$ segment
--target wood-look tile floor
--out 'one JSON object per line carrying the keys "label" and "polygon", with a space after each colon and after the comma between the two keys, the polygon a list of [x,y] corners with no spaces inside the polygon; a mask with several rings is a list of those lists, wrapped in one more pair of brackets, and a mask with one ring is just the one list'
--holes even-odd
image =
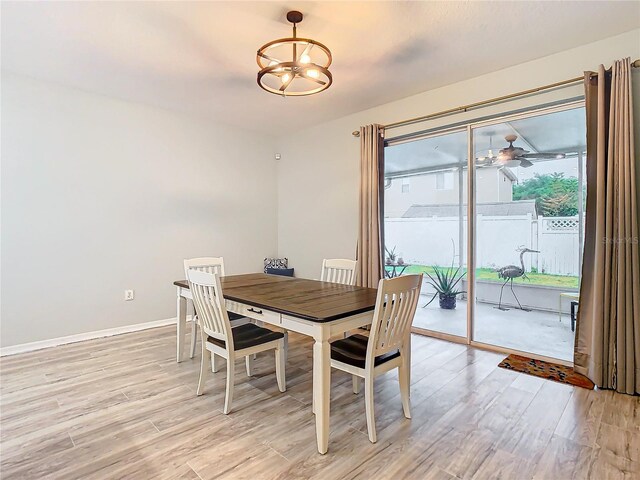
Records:
{"label": "wood-look tile floor", "polygon": [[640,478],[640,400],[635,397],[571,387],[497,368],[501,355],[439,340],[413,336],[412,421],[403,418],[396,373],[391,372],[379,378],[375,388],[378,444],[368,443],[363,397],[352,393],[349,375],[332,372],[331,435],[328,455],[316,453],[314,417],[311,412],[311,340],[291,333],[287,375],[288,391],[281,395],[276,387],[273,354],[259,354],[253,377],[247,378],[242,363],[237,364],[234,408],[230,415],[222,415],[225,371],[209,375],[205,396],[195,396],[200,356],[177,365],[175,361],[175,328],[166,327],[2,358],[0,366],[1,448],[1,479],[57,478],[64,479],[175,479],[245,478],[381,479],[563,479],[578,478],[607,479]]}

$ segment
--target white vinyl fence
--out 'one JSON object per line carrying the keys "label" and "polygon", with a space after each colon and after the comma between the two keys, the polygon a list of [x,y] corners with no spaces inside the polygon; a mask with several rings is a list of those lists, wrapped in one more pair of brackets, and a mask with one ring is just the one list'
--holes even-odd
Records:
{"label": "white vinyl fence", "polygon": [[540,272],[557,274],[579,276],[581,267],[580,259],[579,218],[575,217],[538,217],[537,228],[538,239],[537,244],[540,251],[538,268]]}
{"label": "white vinyl fence", "polygon": [[[520,265],[518,248],[524,246],[534,250],[540,250],[540,254],[526,253],[524,259],[526,271],[531,271],[532,267],[543,273],[578,276],[580,272],[578,217],[535,217],[528,215],[496,216],[478,215],[476,220],[477,230],[477,244],[476,251],[478,267],[493,269],[512,264]],[[466,264],[466,216],[461,223],[460,217],[429,217],[427,218],[385,218],[385,243],[388,249],[396,247],[396,254],[407,263],[426,265],[450,265],[455,251],[454,265]],[[460,233],[462,233],[462,248],[460,248]]]}

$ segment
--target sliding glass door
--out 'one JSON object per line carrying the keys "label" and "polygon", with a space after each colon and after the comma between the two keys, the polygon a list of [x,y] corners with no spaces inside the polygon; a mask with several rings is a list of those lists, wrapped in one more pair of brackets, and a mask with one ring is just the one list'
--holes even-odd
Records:
{"label": "sliding glass door", "polygon": [[474,317],[473,341],[565,360],[572,360],[574,339],[571,315],[571,302],[577,302],[581,266],[583,209],[584,203],[583,159],[585,148],[585,113],[583,107],[533,114],[488,124],[473,129],[474,150],[476,154],[475,177],[475,223],[476,241],[475,284],[476,308]]}
{"label": "sliding glass door", "polygon": [[[418,332],[498,349],[526,352],[535,356],[570,360],[572,356],[583,244],[585,187],[584,179],[585,137],[585,114],[582,103],[567,105],[527,112],[430,134],[410,141],[388,142],[385,151],[385,223],[386,271],[388,276],[424,272],[425,278],[421,300],[413,325]],[[472,262],[467,271],[468,253]]]}
{"label": "sliding glass door", "polygon": [[386,276],[423,272],[425,277],[421,300],[413,324],[415,328],[467,338],[467,314],[464,275],[466,271],[466,244],[467,164],[466,160],[467,140],[466,130],[446,132],[414,141],[387,147],[385,151],[385,220]]}

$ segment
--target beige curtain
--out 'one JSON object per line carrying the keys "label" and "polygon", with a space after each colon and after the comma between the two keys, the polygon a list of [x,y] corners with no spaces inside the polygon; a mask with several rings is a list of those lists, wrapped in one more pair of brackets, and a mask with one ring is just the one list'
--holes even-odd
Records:
{"label": "beige curtain", "polygon": [[368,125],[360,128],[360,185],[359,208],[359,225],[357,249],[358,271],[358,284],[365,287],[377,288],[378,283],[383,274],[383,260],[382,252],[384,235],[383,230],[384,225],[381,219],[383,213],[384,169],[384,141],[383,136],[384,128],[380,125]]}
{"label": "beige curtain", "polygon": [[585,82],[587,125],[587,196],[584,256],[574,359],[575,370],[589,377],[600,387],[630,394],[640,394],[640,264],[638,240],[638,214],[633,125],[633,111],[630,58],[614,63],[610,72],[601,65],[597,73],[585,72]]}

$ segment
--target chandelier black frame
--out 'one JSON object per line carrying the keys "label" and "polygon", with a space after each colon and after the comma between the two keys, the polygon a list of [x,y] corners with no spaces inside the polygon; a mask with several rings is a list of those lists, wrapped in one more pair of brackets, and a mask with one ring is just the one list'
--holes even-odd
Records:
{"label": "chandelier black frame", "polygon": [[[323,44],[311,39],[297,37],[297,30],[296,25],[302,21],[304,15],[297,11],[289,11],[286,19],[293,24],[293,33],[292,37],[274,40],[262,46],[257,52],[256,60],[260,70],[257,76],[257,84],[267,92],[284,96],[302,96],[311,95],[326,90],[332,83],[332,75],[328,68],[333,60],[330,50]],[[303,78],[318,85],[317,87],[303,90],[287,91],[288,88],[296,78]],[[283,61],[271,55],[270,51],[284,45],[291,45],[291,60]],[[326,61],[321,64],[313,63],[309,54],[314,47],[320,50],[326,55]],[[266,78],[277,77],[281,84],[277,89],[265,83]],[[301,61],[306,57],[308,61]]]}

